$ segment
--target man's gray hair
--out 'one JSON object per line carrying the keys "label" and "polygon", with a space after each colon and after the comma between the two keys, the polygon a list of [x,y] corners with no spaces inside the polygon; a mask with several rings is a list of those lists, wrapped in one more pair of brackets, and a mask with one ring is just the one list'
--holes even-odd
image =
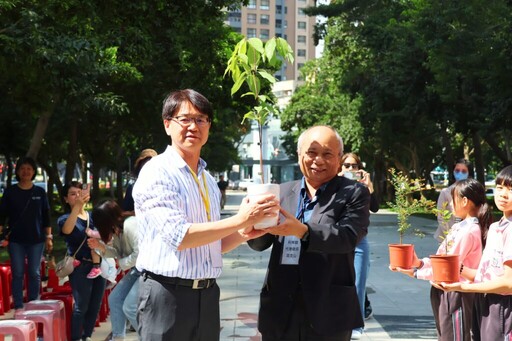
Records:
{"label": "man's gray hair", "polygon": [[343,154],[344,145],[343,147],[343,141],[341,137],[335,129],[330,126],[326,125],[320,125],[318,126],[314,126],[307,129],[300,134],[297,143],[297,153],[300,154],[300,148],[305,135],[313,129],[317,127],[325,127],[333,131],[339,143],[340,149],[340,158]]}

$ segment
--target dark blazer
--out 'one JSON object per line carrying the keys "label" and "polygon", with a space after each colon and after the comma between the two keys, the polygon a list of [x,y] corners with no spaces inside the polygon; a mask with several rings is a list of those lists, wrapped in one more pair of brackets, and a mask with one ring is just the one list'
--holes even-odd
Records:
{"label": "dark blazer", "polygon": [[[343,177],[337,176],[328,182],[317,203],[308,222],[309,236],[307,241],[301,243],[301,253],[298,266],[280,264],[282,252],[282,238],[267,234],[259,238],[249,241],[250,248],[260,251],[272,247],[266,279],[261,292],[258,328],[262,334],[278,339],[283,335],[293,308],[298,290],[302,291],[306,313],[313,328],[318,334],[326,336],[363,326],[355,285],[354,250],[358,242],[366,235],[369,222],[369,210],[370,194],[365,186]],[[280,185],[281,207],[292,214],[296,213],[300,193],[301,181],[295,181]]]}

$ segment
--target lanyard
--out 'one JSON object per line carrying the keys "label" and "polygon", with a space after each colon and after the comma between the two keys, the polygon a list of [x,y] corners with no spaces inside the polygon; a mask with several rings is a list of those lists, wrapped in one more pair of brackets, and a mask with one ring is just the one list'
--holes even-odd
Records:
{"label": "lanyard", "polygon": [[190,167],[188,167],[198,187],[202,200],[204,204],[207,216],[208,221],[211,221],[210,208],[210,204],[208,188],[204,173],[203,171],[202,176],[204,187],[204,191],[203,193],[202,187],[197,176],[194,172]]}

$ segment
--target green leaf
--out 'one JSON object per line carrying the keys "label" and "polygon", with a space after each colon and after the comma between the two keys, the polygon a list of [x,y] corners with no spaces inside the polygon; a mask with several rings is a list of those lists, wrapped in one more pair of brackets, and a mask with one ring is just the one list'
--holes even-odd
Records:
{"label": "green leaf", "polygon": [[268,41],[267,42],[265,45],[265,54],[266,60],[270,60],[275,56],[276,52],[276,38],[274,37]]}
{"label": "green leaf", "polygon": [[231,89],[231,95],[234,95],[240,88],[246,79],[246,74],[245,72],[241,74],[235,82]]}
{"label": "green leaf", "polygon": [[260,55],[264,54],[264,49],[262,40],[258,38],[251,38],[247,40],[248,44],[256,50]]}
{"label": "green leaf", "polygon": [[257,69],[259,63],[261,58],[261,54],[253,47],[251,46],[250,45],[247,51],[247,62],[252,68]]}
{"label": "green leaf", "polygon": [[274,84],[276,82],[276,78],[271,74],[269,73],[265,70],[259,70],[258,72],[260,76],[267,80],[272,84]]}
{"label": "green leaf", "polygon": [[256,96],[254,97],[257,97],[257,94],[259,94],[261,87],[260,80],[257,76],[256,74],[251,74],[247,76],[247,83],[249,87],[249,88]]}

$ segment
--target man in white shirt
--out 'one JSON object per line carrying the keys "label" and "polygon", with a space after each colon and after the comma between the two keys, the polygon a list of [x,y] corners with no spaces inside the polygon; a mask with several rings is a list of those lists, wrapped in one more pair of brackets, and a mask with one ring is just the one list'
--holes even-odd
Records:
{"label": "man in white shirt", "polygon": [[245,198],[237,214],[226,219],[220,220],[220,192],[214,178],[205,170],[206,164],[200,157],[201,148],[206,143],[213,116],[212,106],[204,96],[191,89],[171,92],[164,102],[162,117],[166,133],[171,139],[171,144],[163,153],[152,158],[143,168],[134,187],[133,193],[139,226],[139,254],[136,265],[137,269],[143,273],[138,315],[140,338],[145,341],[168,340],[180,340],[215,341],[219,339],[220,329],[219,302],[219,289],[215,280],[220,275],[222,267],[221,253],[229,251],[245,241],[262,235],[264,232],[253,229],[253,225],[264,218],[277,215],[278,204],[272,194],[250,202]]}

